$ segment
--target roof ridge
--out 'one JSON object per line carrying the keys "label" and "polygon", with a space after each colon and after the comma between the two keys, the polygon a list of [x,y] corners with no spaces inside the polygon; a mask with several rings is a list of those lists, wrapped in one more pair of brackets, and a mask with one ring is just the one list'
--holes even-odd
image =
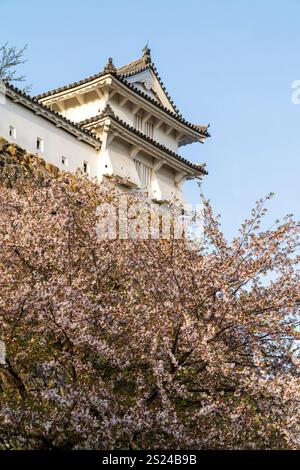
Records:
{"label": "roof ridge", "polygon": [[129,73],[132,73],[131,70],[134,69],[141,64],[142,64],[142,68],[147,68],[148,65],[151,65],[152,60],[151,59],[151,50],[148,46],[148,42],[143,49],[143,56],[119,68],[118,67],[118,72],[122,74],[126,74],[128,69]]}
{"label": "roof ridge", "polygon": [[42,98],[61,91],[83,84],[91,80],[99,78],[104,75],[110,73],[117,73],[122,75],[126,75],[121,70],[136,63],[144,63],[144,66],[149,63],[149,58],[150,56],[145,53],[141,58],[126,65],[119,68],[116,68],[113,63],[113,58],[109,57],[108,62],[104,67],[102,71],[92,75],[84,79],[79,80],[67,85],[62,86],[37,95],[34,97],[37,99],[42,99]]}
{"label": "roof ridge", "polygon": [[134,74],[136,69],[136,67],[140,66],[141,69],[147,68],[148,64],[146,63],[145,62],[143,57],[141,58],[136,60],[132,62],[121,67],[117,68],[117,72],[121,74],[121,75]]}
{"label": "roof ridge", "polygon": [[[107,103],[105,107],[99,115],[101,117],[115,117],[115,114],[109,103]],[[80,124],[82,122],[81,120]],[[88,119],[90,119],[89,117]]]}
{"label": "roof ridge", "polygon": [[64,85],[60,87],[52,89],[48,91],[34,96],[33,98],[37,100],[39,100],[57,93],[61,92],[88,82],[92,80],[94,80],[112,72],[107,72],[103,73],[103,71],[98,73],[97,73],[90,76],[84,79],[79,80],[74,82],[67,85]]}

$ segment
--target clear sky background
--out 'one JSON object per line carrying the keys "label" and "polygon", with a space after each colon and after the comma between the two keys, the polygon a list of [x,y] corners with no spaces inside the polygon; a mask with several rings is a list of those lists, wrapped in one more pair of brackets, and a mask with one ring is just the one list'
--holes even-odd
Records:
{"label": "clear sky background", "polygon": [[[292,104],[292,82],[300,78],[300,0],[115,0],[111,1],[83,0],[0,0],[0,44],[7,42],[20,47],[28,42],[27,63],[20,69],[32,86],[32,95],[87,77],[102,70],[109,56],[113,57],[115,64],[119,66],[138,58],[147,40],[152,50],[152,57],[168,91],[185,117],[195,123],[211,123],[211,137],[204,145],[196,144],[180,149],[182,155],[196,162],[206,162],[209,173],[203,184],[203,192],[210,198],[215,212],[220,213],[225,234],[229,237],[235,234],[239,225],[248,214],[257,199],[271,191],[277,194],[271,203],[268,223],[292,211],[300,219],[300,105]],[[186,185],[185,193],[190,201],[196,203],[198,198],[198,186],[191,182]]]}

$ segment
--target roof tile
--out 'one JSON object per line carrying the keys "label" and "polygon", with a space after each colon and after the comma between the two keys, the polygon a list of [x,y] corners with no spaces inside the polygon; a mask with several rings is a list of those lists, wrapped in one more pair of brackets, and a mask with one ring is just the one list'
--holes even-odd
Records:
{"label": "roof tile", "polygon": [[125,128],[129,130],[135,134],[161,150],[162,150],[177,160],[185,164],[191,168],[196,170],[200,172],[204,175],[208,174],[204,168],[206,164],[196,164],[189,161],[168,148],[162,144],[147,136],[143,133],[139,131],[124,121],[117,116],[108,103],[101,113],[95,116],[80,122],[80,126],[84,126],[106,117],[110,117],[120,124]]}

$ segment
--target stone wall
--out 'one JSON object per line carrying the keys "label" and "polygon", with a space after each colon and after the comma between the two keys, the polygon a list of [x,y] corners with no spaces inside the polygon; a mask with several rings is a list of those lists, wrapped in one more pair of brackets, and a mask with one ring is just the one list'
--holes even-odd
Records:
{"label": "stone wall", "polygon": [[0,180],[2,184],[4,183],[11,186],[13,182],[19,179],[29,178],[33,179],[42,180],[50,176],[57,176],[59,172],[58,168],[50,163],[46,163],[41,157],[27,152],[16,144],[11,144],[6,140],[0,136]]}

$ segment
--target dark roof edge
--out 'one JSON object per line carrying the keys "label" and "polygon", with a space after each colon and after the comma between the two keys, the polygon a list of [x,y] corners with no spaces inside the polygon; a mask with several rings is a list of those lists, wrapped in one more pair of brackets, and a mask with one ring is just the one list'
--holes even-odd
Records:
{"label": "dark roof edge", "polygon": [[151,70],[155,76],[159,83],[164,93],[171,105],[174,110],[175,114],[176,114],[180,117],[182,117],[182,115],[180,111],[175,104],[171,97],[167,91],[154,63],[152,62],[139,69],[135,71],[121,73],[122,77],[126,78],[129,77],[133,76],[146,70]]}
{"label": "dark roof edge", "polygon": [[[166,107],[140,90],[132,84],[126,81],[126,74],[119,74],[118,71],[112,71],[108,73],[104,72],[99,73],[79,81],[50,91],[43,94],[38,95],[33,98],[39,100],[55,94],[60,93],[67,90],[84,84],[102,77],[106,75],[110,75],[114,77],[118,80],[124,85],[157,107],[162,110],[181,123],[185,125],[200,135],[206,138],[211,137],[208,131],[200,131],[197,127],[197,125],[191,123],[182,117],[181,113],[174,112],[170,110]],[[145,70],[151,66],[152,68],[152,64],[150,64],[140,70],[141,71]],[[164,92],[169,99],[170,99],[165,90],[165,86],[162,86]],[[159,81],[160,78],[154,70],[154,72]],[[135,74],[140,72],[134,72]]]}
{"label": "dark roof edge", "polygon": [[105,109],[99,114],[93,117],[80,122],[80,125],[83,126],[108,117],[113,119],[123,127],[132,132],[136,135],[149,143],[159,149],[163,151],[177,160],[182,163],[197,171],[203,175],[207,175],[208,173],[204,168],[205,164],[198,165],[189,161],[173,151],[156,141],[150,138],[125,122],[117,116],[108,104]]}
{"label": "dark roof edge", "polygon": [[61,87],[56,88],[35,96],[33,98],[38,101],[45,98],[70,89],[84,84],[102,77],[103,76],[111,74],[111,72],[108,73],[107,71],[98,73],[86,78]]}
{"label": "dark roof edge", "polygon": [[161,104],[137,88],[132,84],[126,81],[126,79],[115,73],[110,74],[117,79],[123,84],[153,104],[162,110],[181,123],[185,125],[200,135],[207,138],[212,136],[206,131],[200,131],[197,125],[191,123],[184,119],[181,114],[177,114],[173,112],[166,107]]}
{"label": "dark roof edge", "polygon": [[[24,92],[13,85],[9,83],[5,82],[5,88],[17,94],[22,98],[26,100],[31,104],[39,107],[43,111],[51,114],[63,124],[65,123],[68,126],[70,126],[79,133],[93,140],[96,145],[101,144],[101,140],[99,139],[93,134],[87,130],[84,129],[74,122],[66,118],[59,113],[51,109],[47,106],[39,102],[36,98],[32,97]],[[41,114],[42,117],[48,120],[53,123],[55,123],[49,119],[47,115]],[[62,125],[62,128],[73,135],[71,131]],[[84,141],[90,145],[93,144],[87,140]]]}

